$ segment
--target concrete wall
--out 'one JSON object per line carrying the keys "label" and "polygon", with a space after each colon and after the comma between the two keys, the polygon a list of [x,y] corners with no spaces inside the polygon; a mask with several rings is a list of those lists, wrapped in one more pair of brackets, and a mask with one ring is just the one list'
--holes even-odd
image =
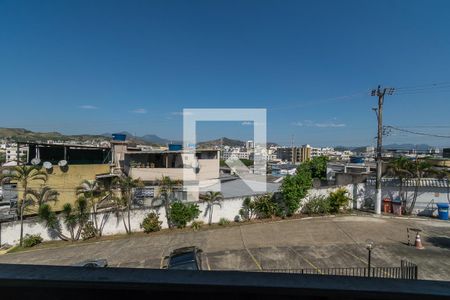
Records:
{"label": "concrete wall", "polygon": [[131,167],[128,174],[134,179],[138,179],[139,178],[144,181],[153,181],[161,179],[162,176],[167,176],[174,180],[182,180],[185,175],[187,180],[207,180],[217,178],[219,178],[219,159],[199,159],[199,172],[196,174],[193,169],[187,168],[141,168]]}
{"label": "concrete wall", "polygon": [[[243,198],[231,198],[222,202],[221,206],[215,205],[213,211],[213,223],[217,223],[221,218],[225,218],[231,221],[239,214],[239,210],[242,206]],[[122,216],[117,217],[113,212],[101,213],[97,216],[99,224],[103,224],[103,235],[107,235],[122,234],[126,233],[124,228]],[[162,222],[162,228],[167,228],[165,209],[161,206],[159,207],[150,207],[132,210],[131,215],[131,227],[133,231],[142,231],[140,225],[147,214],[155,210],[159,214],[159,218]],[[55,234],[45,228],[44,223],[37,218],[29,218],[24,221],[24,234],[40,234],[45,241],[60,240]],[[13,245],[18,243],[19,239],[20,225],[19,221],[1,223],[1,229],[0,244],[7,243]],[[206,213],[206,203],[198,203],[201,213],[197,220],[207,223],[210,215]],[[64,228],[63,233],[69,236],[68,231]]]}
{"label": "concrete wall", "polygon": [[361,183],[362,184],[350,184],[341,186],[337,186],[325,187],[311,189],[306,198],[302,200],[302,205],[299,212],[307,202],[314,197],[323,196],[327,197],[330,193],[335,191],[340,188],[344,188],[348,191],[348,195],[351,199],[347,206],[348,208],[357,209],[361,208],[364,201],[365,193],[365,184]]}
{"label": "concrete wall", "polygon": [[[418,195],[413,213],[413,214],[425,216],[437,216],[437,208],[436,203],[450,203],[449,192],[448,188],[442,187],[419,187]],[[382,199],[387,198],[394,199],[399,196],[399,187],[386,187],[386,186],[382,188]],[[366,206],[370,206],[373,202],[376,197],[375,192],[374,186],[366,186],[364,193],[365,200]],[[414,187],[404,187],[403,190],[404,199],[406,199],[406,207],[410,207],[411,203],[413,199],[414,191]]]}
{"label": "concrete wall", "polygon": [[[80,185],[81,181],[86,180],[95,180],[96,174],[109,173],[110,169],[109,164],[87,164],[85,165],[69,165],[66,170],[62,170],[59,166],[55,165],[50,171],[47,171],[48,179],[45,185],[59,192],[58,200],[53,207],[55,211],[61,210],[65,203],[73,203],[77,198],[75,191],[76,187]],[[39,181],[29,183],[29,188],[35,189],[39,190],[44,184],[40,181]],[[22,188],[18,184],[19,199],[22,199],[23,192]],[[29,208],[27,213],[30,214],[36,213],[36,209]]]}
{"label": "concrete wall", "polygon": [[[421,188],[420,190],[415,213],[424,214],[436,214],[436,207],[432,202],[446,202],[448,198],[447,188]],[[220,206],[214,206],[213,221],[216,224],[221,218],[225,218],[231,221],[238,215],[243,203],[244,197],[225,199]],[[374,199],[374,192],[373,187],[366,188],[366,184],[348,184],[350,185],[341,186],[348,190],[351,199],[348,204],[349,208],[360,209],[369,198]],[[149,207],[145,208],[132,210],[131,219],[131,226],[133,231],[141,231],[140,224],[145,216],[152,211],[158,212],[163,228],[167,228],[165,212],[163,207]],[[104,223],[103,230],[103,235],[109,235],[125,233],[121,216],[118,219],[114,213],[103,213],[98,215],[98,221]],[[16,244],[18,242],[20,223],[16,221],[1,224],[1,234],[0,243]],[[45,241],[59,239],[50,233],[37,218],[33,218],[25,220],[24,233],[33,234],[40,234]],[[339,188],[339,186],[327,187],[312,189],[306,198],[302,201],[303,205],[310,199],[317,196],[326,196],[331,192]],[[398,188],[391,188],[385,187],[383,190],[383,198],[388,197],[396,197],[398,194]],[[205,203],[198,203],[199,207],[202,212],[198,219],[206,223],[208,222],[208,216]],[[408,188],[408,201],[412,200],[412,188]]]}

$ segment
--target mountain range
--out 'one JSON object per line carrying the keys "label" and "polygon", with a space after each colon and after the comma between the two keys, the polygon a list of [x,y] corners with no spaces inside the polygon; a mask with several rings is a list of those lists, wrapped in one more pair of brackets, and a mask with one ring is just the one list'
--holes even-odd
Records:
{"label": "mountain range", "polygon": [[[71,141],[101,141],[111,139],[112,135],[111,133],[95,134],[89,134],[67,135],[57,132],[36,132],[21,128],[4,128],[0,127],[0,139],[8,139],[13,141],[32,142],[45,142],[48,140]],[[141,136],[135,136],[129,132],[126,131],[118,132],[119,133],[127,135],[127,140],[138,144],[155,145],[166,145],[170,143],[176,144],[180,144],[183,142],[176,140],[172,140],[160,137],[154,134],[148,134]],[[240,140],[224,137],[218,139],[198,142],[197,144],[199,148],[215,148],[221,145],[233,147],[240,147],[245,146],[245,142]],[[427,150],[434,147],[427,144],[389,144],[382,147],[385,149],[415,149],[420,151]],[[350,150],[357,151],[366,147],[336,146],[335,150]],[[275,143],[266,143],[269,145],[278,145]]]}

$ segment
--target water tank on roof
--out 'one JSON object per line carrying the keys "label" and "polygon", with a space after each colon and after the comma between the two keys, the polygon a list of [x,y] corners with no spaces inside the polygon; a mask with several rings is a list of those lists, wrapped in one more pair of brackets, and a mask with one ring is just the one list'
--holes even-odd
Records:
{"label": "water tank on roof", "polygon": [[350,163],[352,163],[363,164],[365,161],[364,157],[355,156],[351,156],[350,159]]}
{"label": "water tank on roof", "polygon": [[113,134],[112,135],[113,141],[125,141],[126,139],[126,135],[124,134],[115,133]]}
{"label": "water tank on roof", "polygon": [[168,146],[168,150],[171,151],[178,151],[182,150],[182,145],[178,144],[169,144]]}

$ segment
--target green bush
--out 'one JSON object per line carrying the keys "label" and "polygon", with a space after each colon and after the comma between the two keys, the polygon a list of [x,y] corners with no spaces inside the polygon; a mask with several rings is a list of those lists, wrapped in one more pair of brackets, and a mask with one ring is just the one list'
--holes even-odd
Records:
{"label": "green bush", "polygon": [[340,188],[335,191],[336,192],[331,192],[328,197],[328,200],[330,204],[330,212],[335,213],[339,212],[342,209],[346,207],[351,199],[348,195],[348,191],[344,188]]}
{"label": "green bush", "polygon": [[157,213],[153,212],[151,212],[142,220],[144,221],[140,224],[140,228],[146,233],[154,232],[162,230],[161,229],[161,227],[162,221],[159,221],[159,217]]}
{"label": "green bush", "polygon": [[225,226],[231,223],[230,222],[229,220],[225,218],[221,218],[218,223],[218,225],[223,226]]}
{"label": "green bush", "polygon": [[198,231],[204,224],[204,222],[202,221],[194,221],[193,223],[192,221],[191,227],[194,231]]}
{"label": "green bush", "polygon": [[306,203],[305,204],[303,208],[303,213],[305,213],[309,215],[314,214],[326,214],[330,213],[331,210],[329,198],[324,196],[316,196],[318,197],[313,197]]}
{"label": "green bush", "polygon": [[97,236],[97,232],[94,225],[92,221],[87,221],[83,227],[81,234],[81,238],[84,240],[90,239],[95,237]]}
{"label": "green bush", "polygon": [[255,216],[255,203],[250,197],[246,197],[243,202],[242,208],[239,210],[239,214],[243,221],[247,221],[253,219]]}
{"label": "green bush", "polygon": [[24,238],[23,239],[23,247],[29,248],[39,244],[42,243],[43,240],[39,233],[35,235],[26,234]]}
{"label": "green bush", "polygon": [[170,209],[170,220],[172,224],[178,228],[182,228],[186,227],[187,223],[191,222],[199,216],[201,212],[198,205],[194,203],[183,203],[178,201],[171,204]]}
{"label": "green bush", "polygon": [[278,211],[278,206],[271,194],[265,194],[263,195],[257,196],[254,201],[255,211],[258,217],[261,218],[270,218],[276,216]]}

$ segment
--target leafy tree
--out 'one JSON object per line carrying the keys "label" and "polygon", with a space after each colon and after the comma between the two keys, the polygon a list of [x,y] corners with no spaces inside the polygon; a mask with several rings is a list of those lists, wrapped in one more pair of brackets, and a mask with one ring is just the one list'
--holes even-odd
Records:
{"label": "leafy tree", "polygon": [[412,165],[411,161],[407,158],[402,156],[397,158],[396,158],[389,163],[388,166],[387,170],[387,174],[391,174],[399,179],[399,196],[402,202],[404,201],[403,194],[403,184],[404,180],[408,178],[413,176]]}
{"label": "leafy tree", "polygon": [[285,177],[281,186],[281,193],[283,197],[283,204],[285,212],[284,213],[289,216],[295,213],[299,209],[302,199],[306,197],[310,188],[312,187],[312,176],[310,171],[308,167],[300,165],[295,175],[288,175]]}
{"label": "leafy tree", "polygon": [[[127,176],[121,176],[123,177],[118,177],[114,179],[113,184],[116,187],[120,190],[121,196],[117,198],[115,198],[116,202],[116,208],[120,209],[122,216],[124,224],[125,229],[128,234],[131,234],[131,215],[130,213],[132,204],[133,194],[134,189],[138,187],[142,187],[144,185],[140,179],[133,179]],[[125,223],[124,214],[125,209],[127,213],[127,223]]]}
{"label": "leafy tree", "polygon": [[23,191],[22,199],[19,200],[18,207],[18,211],[20,218],[20,246],[24,245],[23,244],[23,218],[26,207],[27,207],[33,204],[33,202],[28,196],[30,190],[29,185],[30,183],[39,181],[45,183],[48,177],[46,172],[38,169],[38,167],[34,166],[19,165],[12,168],[9,173],[0,175],[0,181],[3,182],[4,180],[15,181],[19,183]]}
{"label": "leafy tree", "polygon": [[1,154],[0,152],[0,165],[6,162],[6,154],[2,152]]}
{"label": "leafy tree", "polygon": [[170,209],[170,219],[173,225],[174,225],[178,228],[182,228],[186,227],[187,223],[192,221],[199,216],[201,212],[197,204],[193,203],[183,203],[180,201],[176,201],[171,204]]}
{"label": "leafy tree", "polygon": [[159,181],[158,179],[159,192],[159,196],[158,198],[163,201],[167,223],[169,228],[173,228],[172,224],[173,225],[170,218],[171,213],[170,215],[171,202],[176,200],[174,196],[174,194],[175,188],[182,182],[179,180],[172,180],[170,177],[166,176],[162,176],[162,177]]}
{"label": "leafy tree", "polygon": [[87,200],[92,211],[92,215],[93,223],[95,230],[95,235],[101,236],[101,229],[98,224],[97,216],[98,212],[98,206],[106,194],[106,191],[103,185],[99,181],[95,180],[83,180],[80,184],[76,189],[76,195],[83,195]]}
{"label": "leafy tree", "polygon": [[314,180],[316,178],[322,180],[326,180],[327,162],[328,164],[329,158],[325,156],[317,156],[319,157],[315,157],[310,160],[303,163],[301,168],[303,169],[307,169],[311,172],[311,176]]}
{"label": "leafy tree", "polygon": [[208,225],[212,225],[212,221],[213,211],[214,205],[219,205],[217,206],[221,207],[221,203],[223,200],[223,196],[221,192],[215,192],[211,191],[202,197],[202,200],[207,203],[206,204],[205,217],[209,212],[209,216]]}

